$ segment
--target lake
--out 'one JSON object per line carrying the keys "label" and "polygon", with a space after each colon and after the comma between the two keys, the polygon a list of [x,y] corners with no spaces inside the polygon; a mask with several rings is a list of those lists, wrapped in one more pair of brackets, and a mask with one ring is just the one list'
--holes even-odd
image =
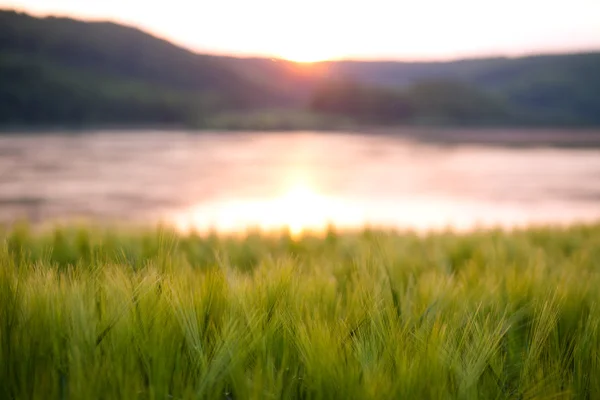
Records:
{"label": "lake", "polygon": [[255,133],[152,131],[99,131],[82,134],[5,134],[0,136],[0,222],[7,223],[23,218],[38,222],[84,218],[96,221],[148,223],[165,222],[184,230],[242,231],[247,228],[276,229],[286,226],[294,233],[307,229],[319,230],[330,224],[346,228],[368,225],[423,230],[451,227],[458,230],[484,226],[512,227],[533,224],[558,224],[600,220],[600,134],[595,132],[584,134],[553,131],[474,131],[430,132],[422,138],[414,131],[380,134],[299,132]]}

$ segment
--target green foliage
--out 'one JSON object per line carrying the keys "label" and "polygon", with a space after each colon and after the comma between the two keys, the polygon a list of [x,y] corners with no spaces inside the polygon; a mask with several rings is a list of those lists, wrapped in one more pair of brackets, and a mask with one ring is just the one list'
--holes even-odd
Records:
{"label": "green foliage", "polygon": [[226,399],[265,398],[342,399],[419,398],[593,398],[600,390],[600,316],[598,287],[600,283],[600,225],[542,228],[511,232],[489,231],[460,235],[451,232],[422,235],[367,230],[348,234],[330,229],[325,237],[250,233],[243,237],[183,235],[166,230],[104,230],[70,226],[43,233],[21,224],[4,233],[0,256],[0,398],[221,398]]}
{"label": "green foliage", "polygon": [[342,81],[333,81],[320,86],[316,91],[312,99],[310,106],[313,111],[351,117],[356,120],[365,122],[390,123],[406,121],[413,117],[414,111],[413,106],[407,98],[397,91],[381,89],[363,86],[355,83]]}
{"label": "green foliage", "polygon": [[48,124],[52,123],[73,125],[115,123],[191,124],[201,120],[203,114],[216,106],[210,97],[181,93],[149,83],[102,75],[41,60],[37,61],[15,56],[11,57],[5,55],[0,61],[0,76],[3,81],[0,85],[0,121],[7,123]]}
{"label": "green foliage", "polygon": [[349,117],[358,122],[375,124],[414,123],[428,123],[450,125],[512,123],[511,116],[507,106],[501,97],[492,95],[465,84],[441,81],[431,81],[418,83],[406,90],[380,88],[349,82],[334,82],[322,85],[315,93],[310,106],[313,111]]}
{"label": "green foliage", "polygon": [[323,113],[316,113],[308,111],[288,109],[269,109],[246,112],[234,112],[222,113],[207,117],[203,123],[203,127],[210,129],[239,130],[282,131],[305,130],[321,130],[347,128],[353,127],[353,123],[350,119],[343,116],[338,117]]}
{"label": "green foliage", "polygon": [[441,124],[477,124],[512,123],[508,105],[504,103],[502,98],[494,96],[468,85],[452,82],[434,81],[420,83],[413,86],[408,90],[407,95],[416,109],[417,120],[435,122]]}

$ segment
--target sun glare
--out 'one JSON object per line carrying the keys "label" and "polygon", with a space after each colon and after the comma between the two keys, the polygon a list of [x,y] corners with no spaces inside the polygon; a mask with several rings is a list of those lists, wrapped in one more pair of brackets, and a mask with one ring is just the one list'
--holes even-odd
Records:
{"label": "sun glare", "polygon": [[361,223],[355,218],[360,215],[341,199],[335,199],[319,194],[309,186],[301,184],[296,184],[280,195],[269,198],[257,199],[222,200],[207,204],[201,204],[175,216],[173,221],[178,229],[185,231],[192,229],[200,232],[215,229],[219,231],[239,233],[251,228],[258,228],[265,231],[275,231],[286,228],[292,236],[297,236],[306,231],[322,232],[333,222],[353,225]]}
{"label": "sun glare", "polygon": [[281,53],[281,58],[298,63],[313,63],[323,61],[325,61],[329,58],[326,56],[321,56],[315,53],[306,52],[298,51],[299,52]]}
{"label": "sun glare", "polygon": [[320,47],[311,43],[297,43],[295,44],[289,43],[278,53],[281,58],[291,61],[301,63],[311,63],[329,60],[333,58],[334,56],[331,49],[327,48],[324,43],[322,47]]}
{"label": "sun glare", "polygon": [[323,228],[326,224],[326,220],[327,216],[323,214],[326,202],[324,198],[318,195],[307,187],[298,185],[289,190],[286,194],[277,201],[274,201],[275,211],[280,213],[283,224],[289,229],[291,234],[298,235],[306,228],[317,229]]}

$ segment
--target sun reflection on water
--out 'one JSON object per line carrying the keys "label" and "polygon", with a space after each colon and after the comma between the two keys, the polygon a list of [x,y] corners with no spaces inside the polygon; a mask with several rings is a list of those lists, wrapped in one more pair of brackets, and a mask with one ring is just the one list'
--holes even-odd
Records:
{"label": "sun reflection on water", "polygon": [[270,197],[256,198],[225,199],[196,205],[185,211],[176,215],[173,219],[177,228],[184,231],[192,229],[199,232],[203,232],[211,230],[234,233],[256,228],[265,231],[275,231],[283,229],[287,229],[292,236],[297,236],[306,231],[319,232],[324,232],[331,223],[337,226],[359,226],[362,220],[360,211],[345,200],[324,195],[319,193],[309,185],[305,183],[295,183],[280,195]]}

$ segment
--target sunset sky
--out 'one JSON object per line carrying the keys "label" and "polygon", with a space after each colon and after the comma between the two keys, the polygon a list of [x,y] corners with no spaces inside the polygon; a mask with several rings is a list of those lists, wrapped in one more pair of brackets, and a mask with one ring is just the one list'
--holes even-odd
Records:
{"label": "sunset sky", "polygon": [[18,9],[40,15],[50,14],[71,16],[77,18],[110,20],[136,26],[197,51],[242,55],[259,55],[281,57],[301,61],[311,61],[340,58],[418,60],[447,59],[471,56],[507,55],[600,49],[600,0],[498,0],[494,1],[472,0],[430,0],[408,1],[378,0],[361,1],[343,0],[313,0],[293,1],[271,0],[171,0],[167,1],[127,0],[0,0],[0,7]]}

